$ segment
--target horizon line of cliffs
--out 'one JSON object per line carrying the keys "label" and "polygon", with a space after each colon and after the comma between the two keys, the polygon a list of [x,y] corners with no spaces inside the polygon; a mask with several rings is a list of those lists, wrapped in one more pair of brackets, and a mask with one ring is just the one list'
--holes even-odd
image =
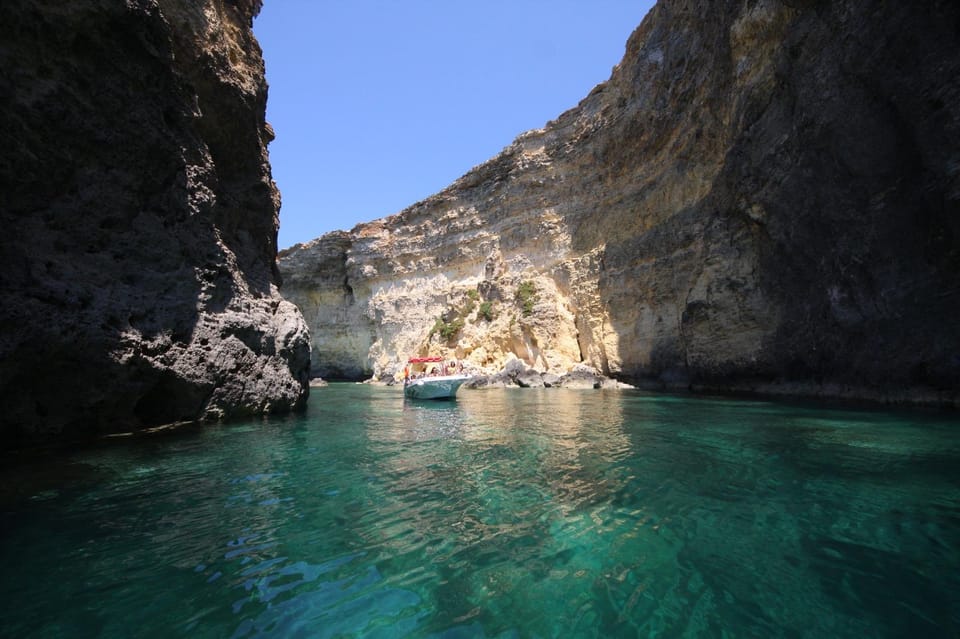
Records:
{"label": "horizon line of cliffs", "polygon": [[877,1],[787,2],[660,0],[628,41],[623,61],[580,104],[539,129],[523,134],[497,156],[469,172],[445,190],[396,214],[281,251],[282,295],[300,308],[311,330],[311,374],[358,379],[395,377],[409,355],[457,356],[477,369],[495,373],[513,358],[542,373],[562,373],[582,364],[617,379],[667,388],[742,390],[958,405],[960,378],[960,52],[960,7],[948,2],[912,7]]}

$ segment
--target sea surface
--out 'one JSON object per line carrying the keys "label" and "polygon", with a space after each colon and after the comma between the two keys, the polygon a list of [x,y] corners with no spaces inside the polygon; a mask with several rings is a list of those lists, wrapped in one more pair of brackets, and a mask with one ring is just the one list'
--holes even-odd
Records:
{"label": "sea surface", "polygon": [[952,412],[884,410],[622,391],[461,390],[457,402],[410,403],[397,388],[334,383],[313,391],[306,415],[192,428],[146,437],[112,439],[71,454],[15,457],[0,504],[0,637],[305,637],[831,637],[960,637],[960,417]]}

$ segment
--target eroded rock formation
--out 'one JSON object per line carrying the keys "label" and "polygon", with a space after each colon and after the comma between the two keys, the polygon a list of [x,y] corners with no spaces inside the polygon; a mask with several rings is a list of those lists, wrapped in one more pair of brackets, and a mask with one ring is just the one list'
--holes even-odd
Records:
{"label": "eroded rock formation", "polygon": [[303,310],[313,333],[314,373],[376,376],[392,371],[407,353],[446,352],[495,370],[513,354],[540,370],[566,370],[579,361],[620,378],[672,387],[717,388],[956,403],[960,386],[960,37],[960,9],[956,3],[825,2],[776,0],[660,0],[628,42],[625,57],[610,76],[577,106],[539,130],[531,131],[440,193],[388,218],[325,236],[280,254],[286,295]]}
{"label": "eroded rock formation", "polygon": [[272,134],[264,119],[266,95],[263,61],[250,27],[260,3],[249,0],[95,0],[80,2],[5,0],[0,7],[0,112],[2,116],[0,275],[0,399],[0,440],[8,446],[46,436],[77,437],[179,421],[287,410],[304,403],[309,351],[307,329],[297,309],[278,295],[275,262],[278,194],[271,177],[266,148]]}

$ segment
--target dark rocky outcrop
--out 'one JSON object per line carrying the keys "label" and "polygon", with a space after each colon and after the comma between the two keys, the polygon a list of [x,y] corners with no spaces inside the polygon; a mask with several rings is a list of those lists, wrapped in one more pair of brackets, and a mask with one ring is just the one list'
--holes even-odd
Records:
{"label": "dark rocky outcrop", "polygon": [[76,438],[185,420],[208,419],[291,409],[306,401],[308,367],[308,334],[299,312],[277,294],[276,236],[279,196],[271,177],[266,146],[272,134],[264,119],[266,92],[261,54],[250,28],[260,3],[223,0],[92,0],[81,2],[6,0],[0,5],[0,122],[4,151],[0,158],[0,299],[0,444],[8,446],[47,437]]}
{"label": "dark rocky outcrop", "polygon": [[[514,354],[530,366],[557,373],[583,361],[605,374],[650,386],[738,390],[958,404],[960,395],[960,4],[937,0],[917,4],[845,0],[661,0],[629,40],[624,58],[607,82],[545,128],[523,134],[495,158],[476,168],[442,192],[388,218],[290,249],[280,262],[293,283],[289,296],[302,308],[315,334],[315,352],[324,343],[339,367],[389,373],[408,352],[448,353],[496,371]],[[333,243],[341,259],[331,288],[310,268],[314,252],[333,259]],[[436,319],[456,316],[464,325],[442,341],[431,328]],[[493,309],[494,319],[481,318],[467,300],[474,290]],[[517,303],[522,286],[537,292],[528,309]]]}

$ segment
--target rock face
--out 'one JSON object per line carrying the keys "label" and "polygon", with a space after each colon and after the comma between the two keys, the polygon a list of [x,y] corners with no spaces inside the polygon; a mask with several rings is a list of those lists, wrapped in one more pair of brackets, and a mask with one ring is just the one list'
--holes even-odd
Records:
{"label": "rock face", "polygon": [[374,376],[393,371],[406,354],[448,353],[496,370],[513,354],[540,371],[564,371],[581,362],[621,379],[669,387],[729,389],[957,403],[960,380],[960,6],[952,2],[905,3],[796,0],[719,1],[661,0],[634,33],[610,79],[545,128],[528,132],[444,191],[397,214],[281,252],[286,296],[302,309],[312,330],[315,373]]}
{"label": "rock face", "polygon": [[250,28],[260,3],[249,0],[97,0],[69,3],[50,0],[5,0],[0,7],[0,90],[4,154],[0,158],[2,180],[0,309],[0,444],[13,445],[44,437],[81,438],[99,432],[132,429],[182,420],[205,419],[292,409],[306,401],[310,338],[300,313],[278,295],[275,261],[279,196],[271,177],[266,146],[272,134],[264,119],[266,94],[262,56]]}

